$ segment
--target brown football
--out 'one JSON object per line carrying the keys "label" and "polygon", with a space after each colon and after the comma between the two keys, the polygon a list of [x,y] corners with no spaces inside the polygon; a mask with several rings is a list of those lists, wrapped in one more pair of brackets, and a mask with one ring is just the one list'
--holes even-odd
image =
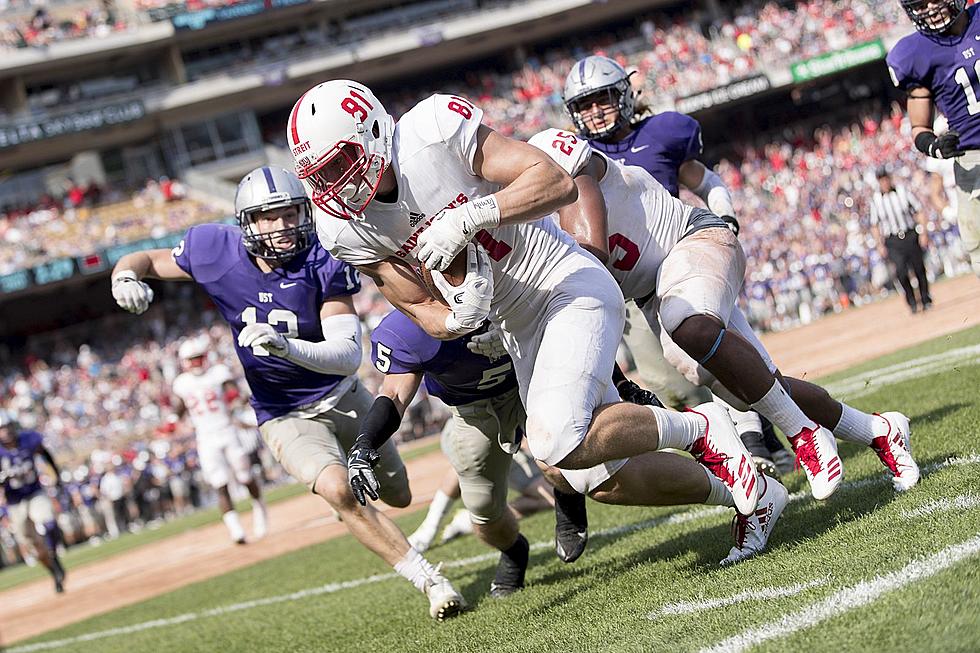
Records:
{"label": "brown football", "polygon": [[[467,256],[465,248],[450,264],[443,274],[449,284],[455,287],[461,285],[465,278],[467,266]],[[448,305],[448,303],[442,295],[432,278],[432,274],[424,265],[420,263],[419,268],[419,274],[424,285],[432,296],[444,304]]]}

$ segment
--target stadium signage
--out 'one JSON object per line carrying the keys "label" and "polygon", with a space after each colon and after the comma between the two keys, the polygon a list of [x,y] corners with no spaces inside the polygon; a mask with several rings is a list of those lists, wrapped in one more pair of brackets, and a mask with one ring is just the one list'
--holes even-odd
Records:
{"label": "stadium signage", "polygon": [[288,7],[307,3],[312,0],[248,0],[231,5],[178,14],[173,16],[170,20],[175,30],[199,30],[215,23],[257,15],[267,10]]}
{"label": "stadium signage", "polygon": [[797,83],[808,81],[817,77],[835,73],[840,71],[884,58],[888,54],[882,39],[872,41],[852,46],[795,63],[790,66],[793,81]]}
{"label": "stadium signage", "polygon": [[683,113],[690,113],[716,106],[725,104],[757,94],[771,88],[771,82],[767,76],[761,74],[742,79],[723,86],[712,89],[676,100],[675,105],[676,110]]}
{"label": "stadium signage", "polygon": [[40,118],[35,121],[14,125],[0,127],[0,149],[56,137],[95,129],[140,119],[145,115],[145,107],[139,99],[126,102],[113,104],[86,110],[66,113],[57,116]]}

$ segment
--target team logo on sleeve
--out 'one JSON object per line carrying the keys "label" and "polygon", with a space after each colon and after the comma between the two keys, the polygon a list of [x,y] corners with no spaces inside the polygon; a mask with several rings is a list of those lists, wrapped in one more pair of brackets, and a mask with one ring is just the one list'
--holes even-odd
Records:
{"label": "team logo on sleeve", "polygon": [[415,227],[425,218],[425,214],[419,212],[409,211],[409,221],[410,227]]}

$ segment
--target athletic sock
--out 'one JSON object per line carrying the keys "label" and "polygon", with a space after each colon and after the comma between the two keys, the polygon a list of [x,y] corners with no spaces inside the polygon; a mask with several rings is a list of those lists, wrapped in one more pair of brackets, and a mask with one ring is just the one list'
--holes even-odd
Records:
{"label": "athletic sock", "polygon": [[874,423],[876,419],[885,419],[878,416],[859,411],[841,402],[842,410],[841,418],[833,430],[835,436],[846,441],[870,445],[874,437]]}
{"label": "athletic sock", "polygon": [[234,510],[230,510],[222,515],[222,519],[228,530],[232,540],[236,541],[245,540],[245,533],[240,521],[238,513]]}
{"label": "athletic sock", "polygon": [[729,507],[734,507],[734,499],[731,493],[722,481],[716,477],[705,468],[701,468],[705,474],[709,483],[709,493],[707,498],[704,502],[705,505],[717,505]]}
{"label": "athletic sock", "polygon": [[425,518],[418,529],[426,528],[435,531],[442,520],[449,510],[454,500],[442,490],[438,490],[433,498]]}
{"label": "athletic sock", "polygon": [[659,442],[657,449],[660,450],[670,448],[684,450],[689,450],[695,441],[704,435],[707,423],[704,417],[693,412],[677,412],[654,406],[646,406],[654,413],[657,423]]}
{"label": "athletic sock", "polygon": [[767,418],[788,437],[793,437],[800,433],[804,428],[816,429],[817,425],[805,415],[799,407],[791,398],[777,379],[768,392],[758,401],[752,404],[752,408]]}
{"label": "athletic sock", "polygon": [[418,589],[424,593],[427,585],[432,581],[439,577],[439,575],[435,568],[415,549],[410,547],[408,551],[402,559],[394,567],[395,571],[410,582]]}

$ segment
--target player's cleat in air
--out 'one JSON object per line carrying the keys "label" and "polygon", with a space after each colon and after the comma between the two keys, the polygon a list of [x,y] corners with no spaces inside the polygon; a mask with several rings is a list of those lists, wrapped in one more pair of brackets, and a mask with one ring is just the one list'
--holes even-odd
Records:
{"label": "player's cleat in air", "polygon": [[719,563],[725,566],[747,559],[760,553],[764,550],[770,535],[788,501],[788,493],[785,487],[776,479],[760,474],[761,494],[756,510],[749,517],[737,513],[733,519],[732,530],[735,543],[728,556]]}
{"label": "player's cleat in air", "polygon": [[494,598],[504,598],[524,588],[525,578],[529,557],[529,544],[527,540],[522,534],[518,534],[517,542],[506,552],[502,552],[499,560],[494,579],[490,587],[490,595]]}
{"label": "player's cleat in air", "polygon": [[759,499],[758,474],[751,455],[739,436],[727,410],[720,405],[709,403],[699,406],[690,412],[703,416],[707,422],[704,435],[696,440],[689,451],[697,461],[723,482],[732,494],[737,511],[744,515],[751,515],[755,509]]}
{"label": "player's cleat in air", "polygon": [[919,468],[911,454],[911,445],[910,438],[911,432],[909,420],[905,415],[897,412],[887,412],[882,414],[876,414],[881,420],[875,420],[874,431],[876,435],[870,445],[891,474],[893,487],[900,492],[907,491],[918,483],[920,476]]}
{"label": "player's cleat in air", "polygon": [[588,522],[585,496],[578,493],[568,494],[555,489],[554,493],[555,503],[555,546],[558,557],[565,563],[571,563],[578,559],[585,550],[588,539]]}
{"label": "player's cleat in air", "polygon": [[60,561],[57,557],[53,557],[53,569],[52,573],[54,581],[56,593],[64,593],[64,582],[66,577],[66,573]]}
{"label": "player's cleat in air", "polygon": [[440,622],[458,616],[466,607],[465,599],[452,585],[449,580],[444,577],[437,571],[435,577],[425,586],[425,593],[430,603],[430,616]]}
{"label": "player's cleat in air", "polygon": [[798,465],[802,467],[808,479],[813,497],[818,500],[823,500],[832,495],[843,480],[843,466],[837,451],[836,442],[832,434],[826,428],[818,427],[814,429],[805,428],[798,434],[788,439],[795,453]]}
{"label": "player's cleat in air", "polygon": [[473,531],[472,522],[470,518],[470,513],[464,509],[459,509],[456,513],[451,521],[444,529],[441,536],[441,543],[444,544],[461,536],[471,534]]}

